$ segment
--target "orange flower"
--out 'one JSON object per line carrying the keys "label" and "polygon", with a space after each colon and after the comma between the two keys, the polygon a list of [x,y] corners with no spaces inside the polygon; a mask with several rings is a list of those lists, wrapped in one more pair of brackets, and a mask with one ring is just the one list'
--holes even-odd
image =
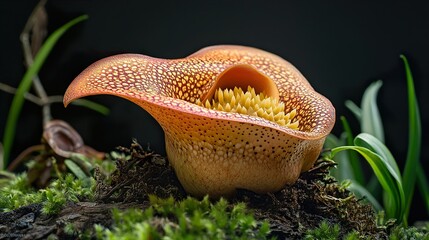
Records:
{"label": "orange flower", "polygon": [[[335,110],[330,101],[315,91],[301,73],[287,61],[273,54],[254,48],[239,46],[213,46],[201,50],[185,58],[168,60],[155,58],[136,54],[126,54],[109,57],[92,64],[73,81],[65,93],[64,101],[65,105],[78,98],[91,95],[108,94],[125,98],[135,103],[150,113],[161,125],[165,133],[166,149],[168,158],[186,191],[195,196],[209,194],[214,197],[233,194],[237,188],[248,189],[260,193],[277,191],[285,185],[295,182],[301,172],[310,169],[320,153],[325,139],[332,129],[335,121]],[[247,96],[237,110],[224,110],[231,107],[206,108],[207,102],[219,105],[216,101],[227,101],[217,94],[227,89],[235,89],[243,90],[249,89],[253,94],[242,92],[242,96]],[[278,119],[279,110],[295,128],[279,124],[272,119]],[[236,101],[236,96],[226,94],[228,101]],[[261,107],[260,114],[249,114],[245,112],[257,112]],[[270,103],[283,105],[266,105]],[[243,111],[244,104],[248,108]]]}

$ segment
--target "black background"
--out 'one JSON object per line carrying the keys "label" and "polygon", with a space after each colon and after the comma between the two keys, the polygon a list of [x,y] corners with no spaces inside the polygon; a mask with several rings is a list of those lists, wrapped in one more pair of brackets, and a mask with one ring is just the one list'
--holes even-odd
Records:
{"label": "black background", "polygon": [[[326,1],[203,1],[193,2],[85,0],[51,0],[47,5],[50,32],[80,14],[88,14],[90,18],[67,32],[55,47],[39,75],[49,95],[63,94],[69,83],[87,66],[100,58],[119,53],[139,53],[162,58],[178,58],[186,56],[206,46],[218,44],[237,44],[257,47],[277,54],[294,64],[307,78],[315,89],[330,99],[337,110],[337,118],[344,114],[357,130],[357,124],[353,116],[344,106],[344,101],[350,99],[359,104],[364,90],[372,82],[382,78],[384,84],[379,93],[378,101],[385,127],[386,141],[401,167],[406,155],[408,130],[405,74],[399,55],[404,54],[408,57],[413,72],[421,112],[423,131],[422,159],[427,170],[429,158],[427,151],[428,102],[429,54],[429,7],[427,1]],[[111,114],[106,117],[84,108],[73,106],[66,109],[60,104],[53,105],[53,116],[66,120],[79,131],[87,144],[104,151],[108,151],[119,145],[128,146],[133,136],[143,144],[149,144],[152,149],[163,152],[164,146],[162,130],[148,114],[130,102],[110,96],[89,98],[106,105],[111,109]],[[26,21],[37,1],[2,1],[0,3],[0,18],[1,28],[0,81],[16,87],[24,73],[23,60],[19,37]],[[41,136],[41,108],[26,101],[19,123],[12,158],[26,147],[38,143]],[[0,91],[0,136],[3,136],[5,122],[12,96]],[[427,218],[423,211],[419,211],[421,201],[414,206],[413,220]],[[338,121],[333,133],[340,134],[341,127]]]}

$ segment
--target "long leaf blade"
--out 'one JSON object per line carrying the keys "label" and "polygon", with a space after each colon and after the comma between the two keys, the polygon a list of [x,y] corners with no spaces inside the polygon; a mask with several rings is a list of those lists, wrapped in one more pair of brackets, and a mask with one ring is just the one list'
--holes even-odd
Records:
{"label": "long leaf blade", "polygon": [[[342,147],[333,148],[331,152],[333,156],[342,151],[347,150],[352,150],[356,151],[362,155],[367,161],[372,168],[376,176],[384,190],[392,201],[391,200],[391,205],[386,207],[385,210],[388,216],[389,217],[399,219],[397,220],[402,221],[402,214],[403,212],[401,198],[401,192],[402,188],[401,183],[394,178],[392,173],[386,165],[386,162],[382,160],[381,156],[364,147],[358,146],[340,146]],[[403,191],[402,194],[403,197]]]}
{"label": "long leaf blade", "polygon": [[[350,163],[354,178],[358,184],[362,185],[365,183],[364,179],[363,170],[358,157],[354,151],[349,151],[348,154],[349,159],[348,160]],[[346,136],[347,145],[353,145],[353,134],[347,119],[343,116],[340,117]]]}
{"label": "long leaf blade", "polygon": [[362,120],[362,111],[359,106],[356,105],[353,101],[349,100],[347,100],[346,102],[345,100],[345,105],[355,116],[359,122],[360,124]]}
{"label": "long leaf blade", "polygon": [[361,109],[362,109],[361,126],[361,132],[368,133],[377,137],[380,141],[384,142],[384,133],[383,126],[380,114],[377,105],[377,96],[378,92],[382,85],[382,81],[379,80],[371,84],[366,90],[362,98]]}
{"label": "long leaf blade", "polygon": [[95,111],[105,116],[109,114],[110,112],[109,108],[101,104],[85,99],[78,99],[74,101],[71,104],[79,106],[82,106]]}
{"label": "long leaf blade", "polygon": [[47,57],[56,43],[63,34],[70,28],[80,22],[88,18],[88,15],[82,15],[72,20],[61,27],[54,32],[49,36],[36,55],[33,63],[28,69],[24,75],[14,96],[9,112],[6,123],[5,128],[3,139],[3,160],[0,164],[0,169],[4,169],[6,167],[12,146],[15,135],[16,126],[18,119],[20,113],[24,102],[24,96],[29,90],[31,86],[33,77],[38,73],[44,62]]}
{"label": "long leaf blade", "polygon": [[[350,162],[347,152],[340,152],[331,160],[333,160],[338,164],[335,168],[331,169],[330,174],[336,179],[340,181],[344,180],[349,179],[349,178],[354,179],[353,171]],[[346,145],[345,142],[345,137],[341,136],[341,138],[337,138],[334,134],[329,134],[325,141],[324,148],[328,149],[332,149],[336,147]]]}
{"label": "long leaf blade", "polygon": [[429,184],[422,167],[420,165],[417,169],[417,178],[418,182],[417,183],[420,191],[424,199],[424,203],[426,208],[427,213],[429,214]]}
{"label": "long leaf blade", "polygon": [[407,59],[404,55],[400,55],[401,59],[403,60],[406,74],[408,96],[409,128],[409,134],[407,156],[404,169],[403,178],[404,188],[406,200],[406,216],[408,216],[415,187],[416,178],[417,174],[415,174],[419,165],[420,154],[421,150],[421,137],[422,139],[420,116],[418,104],[415,92],[413,77]]}
{"label": "long leaf blade", "polygon": [[384,144],[378,138],[366,133],[360,133],[354,140],[354,146],[343,146],[332,149],[332,154],[334,155],[343,150],[353,150],[358,152],[365,158],[372,168],[376,176],[388,197],[388,203],[387,201],[386,211],[389,217],[394,217],[400,221],[407,221],[404,214],[405,210],[405,200],[404,191],[402,183],[402,178],[395,160],[390,152]]}
{"label": "long leaf blade", "polygon": [[88,177],[82,169],[74,162],[72,160],[66,159],[64,162],[68,169],[77,177],[82,180],[87,179]]}
{"label": "long leaf blade", "polygon": [[365,197],[368,202],[372,205],[377,212],[383,210],[383,208],[381,205],[371,193],[366,188],[355,181],[351,181],[351,183],[348,189],[357,195],[361,197]]}
{"label": "long leaf blade", "polygon": [[400,205],[399,208],[401,209],[400,216],[401,217],[400,221],[408,219],[404,216],[405,208],[405,195],[400,171],[395,159],[387,147],[377,138],[369,134],[365,133],[360,133],[355,139],[355,145],[358,146],[364,147],[374,152],[381,157],[381,159],[387,168],[390,173],[396,181],[397,185],[398,194],[399,200],[388,198],[387,201],[395,201],[395,205],[398,200]]}
{"label": "long leaf blade", "polygon": [[357,136],[356,137],[354,141],[355,145],[360,146],[367,148],[376,153],[379,154],[386,163],[386,165],[389,169],[394,175],[395,179],[399,180],[397,181],[402,181],[401,174],[398,166],[393,156],[386,146],[377,138],[367,133],[362,133]]}

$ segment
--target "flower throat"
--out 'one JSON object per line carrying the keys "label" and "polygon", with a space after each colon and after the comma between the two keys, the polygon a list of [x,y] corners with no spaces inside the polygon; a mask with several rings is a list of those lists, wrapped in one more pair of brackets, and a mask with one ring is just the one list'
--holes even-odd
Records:
{"label": "flower throat", "polygon": [[207,100],[203,103],[199,100],[195,101],[197,105],[210,109],[227,112],[232,112],[260,117],[278,124],[282,126],[285,126],[298,131],[299,124],[298,120],[293,120],[296,115],[296,111],[295,109],[285,114],[285,106],[283,102],[279,102],[277,99],[267,96],[262,93],[256,94],[254,88],[248,86],[246,93],[240,88],[234,87],[234,89],[225,89],[223,90],[220,88],[216,90],[211,101]]}

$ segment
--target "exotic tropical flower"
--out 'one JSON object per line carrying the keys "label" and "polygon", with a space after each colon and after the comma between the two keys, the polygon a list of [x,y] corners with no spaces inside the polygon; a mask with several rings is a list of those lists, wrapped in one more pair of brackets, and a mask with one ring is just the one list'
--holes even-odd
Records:
{"label": "exotic tropical flower", "polygon": [[155,58],[136,54],[126,54],[109,57],[92,64],[73,81],[65,93],[64,101],[65,105],[78,98],[90,95],[109,94],[125,98],[135,103],[147,111],[159,122],[165,133],[166,149],[169,160],[186,191],[193,195],[200,196],[207,194],[217,196],[233,194],[238,187],[261,193],[275,191],[297,180],[302,171],[310,169],[320,153],[325,138],[335,123],[335,111],[330,101],[315,91],[300,72],[284,59],[272,54],[258,49],[240,46],[213,46],[201,50],[185,58],[168,60]]}

